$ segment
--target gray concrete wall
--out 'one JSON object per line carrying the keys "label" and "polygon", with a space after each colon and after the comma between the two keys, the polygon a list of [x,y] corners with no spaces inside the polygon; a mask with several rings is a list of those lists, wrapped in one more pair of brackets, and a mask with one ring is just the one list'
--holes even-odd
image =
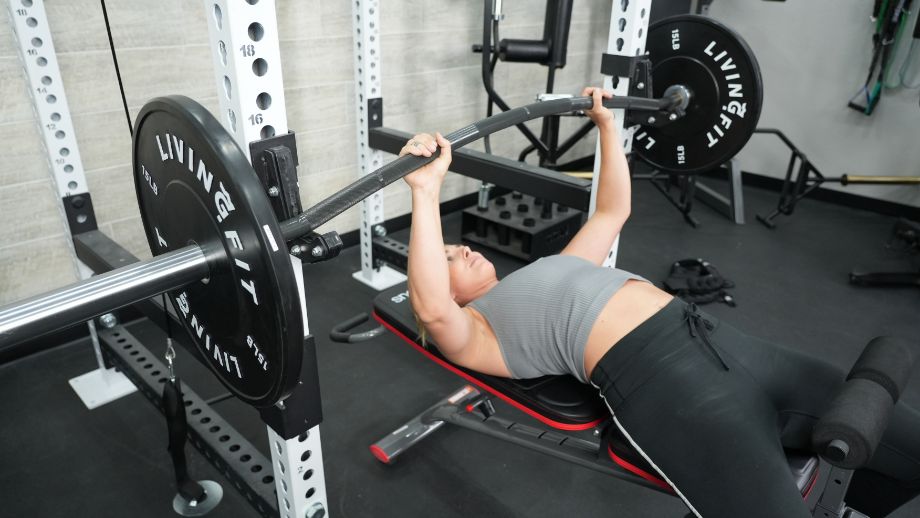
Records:
{"label": "gray concrete wall", "polygon": [[[277,7],[289,126],[296,131],[301,162],[299,173],[304,203],[312,204],[354,180],[357,171],[353,90],[351,3],[343,0],[278,0]],[[485,96],[480,83],[478,57],[470,53],[470,45],[481,39],[481,2],[454,0],[389,0],[381,2],[384,112],[386,125],[410,131],[450,131],[484,116]],[[149,256],[134,197],[130,163],[130,140],[98,0],[51,1],[45,2],[86,174],[100,228],[141,258]],[[10,37],[9,23],[5,15],[0,16],[0,241],[0,304],[60,286],[75,279],[58,204],[41,146],[17,53]],[[217,103],[203,2],[182,0],[107,2],[108,12],[132,118],[147,99],[160,95],[184,93],[216,111]],[[557,91],[576,93],[586,83],[600,84],[599,55],[606,47],[610,3],[602,0],[576,1],[570,38],[568,66],[557,76]],[[536,65],[500,65],[496,85],[512,105],[527,103],[543,88],[545,69]],[[543,1],[522,0],[507,2],[502,37],[539,37],[542,33]],[[387,218],[409,211],[407,191],[401,182],[386,189]],[[494,138],[494,150],[515,156],[524,144],[523,138],[510,131]],[[445,185],[445,199],[475,190],[474,181],[454,176]],[[356,229],[360,215],[355,208],[326,226],[341,232]],[[593,144],[587,143],[577,151],[590,151]]]}

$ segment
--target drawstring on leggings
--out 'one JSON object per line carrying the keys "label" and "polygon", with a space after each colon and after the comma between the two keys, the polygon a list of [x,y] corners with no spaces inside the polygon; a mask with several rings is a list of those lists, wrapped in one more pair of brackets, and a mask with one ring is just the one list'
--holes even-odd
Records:
{"label": "drawstring on leggings", "polygon": [[690,303],[685,309],[684,320],[688,323],[688,327],[690,335],[695,338],[698,334],[711,353],[715,356],[726,371],[730,369],[712,343],[709,338],[709,332],[714,328],[713,324],[704,318],[699,312],[698,306],[694,303]]}

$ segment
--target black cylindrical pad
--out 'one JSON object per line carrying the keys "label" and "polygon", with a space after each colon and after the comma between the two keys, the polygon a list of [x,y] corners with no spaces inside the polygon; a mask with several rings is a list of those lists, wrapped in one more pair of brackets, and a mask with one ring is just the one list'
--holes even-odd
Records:
{"label": "black cylindrical pad", "polygon": [[892,337],[876,337],[865,348],[848,375],[848,380],[863,379],[872,381],[882,386],[890,395],[893,402],[897,402],[910,377],[914,359],[908,346],[902,341]]}
{"label": "black cylindrical pad", "polygon": [[[845,384],[839,394],[832,402],[828,410],[815,426],[812,439],[815,450],[833,464],[844,469],[855,469],[864,465],[870,460],[887,426],[894,403],[887,390],[875,382],[865,379],[853,379]],[[827,446],[835,439],[843,441],[849,448],[849,452],[843,460],[826,455]]]}
{"label": "black cylindrical pad", "polygon": [[503,39],[499,44],[499,55],[502,60],[508,62],[517,62],[542,63],[548,60],[550,56],[550,47],[549,42],[540,40],[512,39]]}

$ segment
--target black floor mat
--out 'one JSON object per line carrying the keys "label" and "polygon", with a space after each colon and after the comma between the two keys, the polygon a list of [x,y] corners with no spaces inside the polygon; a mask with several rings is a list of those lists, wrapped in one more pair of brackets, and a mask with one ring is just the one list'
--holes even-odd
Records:
{"label": "black floor mat", "polygon": [[[374,291],[352,280],[351,273],[358,268],[358,250],[349,248],[335,261],[306,269],[309,324],[317,340],[325,420],[321,428],[330,514],[335,517],[472,516],[683,517],[686,513],[680,500],[463,430],[444,428],[389,466],[378,463],[367,450],[369,445],[460,385],[461,381],[427,360],[392,335],[361,344],[336,344],[326,338],[332,326],[360,311],[369,311]],[[920,290],[857,288],[846,283],[850,268],[905,270],[917,265],[883,247],[895,219],[807,200],[773,232],[754,221],[754,211],[769,211],[778,195],[746,188],[747,225],[737,226],[702,205],[694,211],[703,226],[692,230],[655,190],[641,182],[634,186],[633,214],[621,237],[618,265],[661,284],[673,259],[703,256],[738,286],[732,291],[739,306],[709,305],[705,309],[753,334],[821,356],[844,368],[871,337],[882,334],[902,335],[920,342]],[[172,477],[162,416],[141,396],[136,394],[88,412],[68,386],[67,379],[95,368],[93,353],[85,340],[0,366],[0,517],[171,517]],[[265,450],[265,429],[253,409],[230,399],[215,407],[252,442]],[[183,354],[179,368],[185,382],[206,398],[224,392],[208,371]],[[212,516],[253,517],[257,514],[225,483],[225,499]],[[156,352],[162,351],[162,335],[147,322],[130,326]],[[191,471],[195,477],[224,480],[190,447]],[[920,408],[920,374],[911,383],[903,399]],[[500,274],[519,266],[517,261],[495,257]],[[449,240],[456,240],[458,217],[445,218]],[[920,503],[914,502],[895,516],[920,516]]]}

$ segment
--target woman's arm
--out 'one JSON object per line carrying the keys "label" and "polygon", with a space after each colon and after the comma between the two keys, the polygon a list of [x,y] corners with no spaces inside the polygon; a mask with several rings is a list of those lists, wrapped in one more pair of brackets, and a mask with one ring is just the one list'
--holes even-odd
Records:
{"label": "woman's arm", "polygon": [[588,87],[581,95],[591,95],[594,99],[594,107],[585,113],[596,123],[599,133],[601,165],[596,189],[596,208],[594,213],[560,254],[578,256],[600,265],[606,258],[613,243],[629,216],[631,208],[631,186],[628,165],[622,145],[615,127],[613,114],[601,104],[603,98],[611,98],[612,94],[601,89]]}
{"label": "woman's arm", "polygon": [[471,316],[454,301],[450,288],[450,278],[441,227],[439,200],[439,191],[451,159],[450,143],[439,134],[436,138],[423,134],[415,136],[401,151],[400,156],[408,153],[420,156],[430,156],[440,145],[442,154],[434,162],[406,176],[405,181],[411,187],[412,209],[408,264],[408,281],[410,302],[416,315],[436,342],[440,351],[447,357],[456,357],[463,353],[471,341],[473,324]]}

